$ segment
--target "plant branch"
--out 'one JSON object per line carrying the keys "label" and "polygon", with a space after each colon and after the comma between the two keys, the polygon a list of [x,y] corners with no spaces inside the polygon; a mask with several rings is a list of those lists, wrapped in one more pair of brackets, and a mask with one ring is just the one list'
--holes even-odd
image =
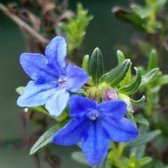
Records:
{"label": "plant branch", "polygon": [[43,44],[47,44],[48,42],[49,41],[42,36],[30,26],[17,16],[11,12],[10,11],[7,7],[0,3],[0,10],[7,16],[12,20],[19,25],[20,28],[24,30],[28,33],[38,41]]}

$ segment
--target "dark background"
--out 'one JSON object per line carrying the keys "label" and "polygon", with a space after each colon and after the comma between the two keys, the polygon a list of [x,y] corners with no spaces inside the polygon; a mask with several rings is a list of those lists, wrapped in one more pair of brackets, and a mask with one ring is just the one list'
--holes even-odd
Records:
{"label": "dark background", "polygon": [[[0,168],[34,168],[33,159],[29,155],[29,148],[17,149],[13,148],[11,144],[16,141],[21,137],[22,133],[20,114],[23,111],[18,107],[16,105],[16,100],[18,96],[15,90],[18,86],[27,84],[28,78],[24,72],[19,64],[19,56],[24,50],[25,52],[24,40],[19,30],[18,26],[0,12]],[[102,50],[104,57],[107,69],[111,67],[116,64],[116,60],[115,53],[117,44],[127,45],[131,45],[130,38],[133,29],[127,25],[119,21],[113,16],[111,12],[111,8],[115,5],[121,5],[128,6],[128,1],[116,0],[84,0],[80,1],[89,11],[94,17],[94,18],[90,24],[87,33],[84,44],[84,54],[90,54],[94,48],[98,46]],[[62,168],[78,168],[80,165],[70,159],[70,152],[73,150],[78,149],[73,147],[55,147],[55,153],[59,155],[63,160]],[[70,7],[74,10],[76,6],[77,0],[70,0]],[[0,0],[1,3],[8,3],[4,0]],[[43,167],[47,168],[48,167],[44,162]]]}

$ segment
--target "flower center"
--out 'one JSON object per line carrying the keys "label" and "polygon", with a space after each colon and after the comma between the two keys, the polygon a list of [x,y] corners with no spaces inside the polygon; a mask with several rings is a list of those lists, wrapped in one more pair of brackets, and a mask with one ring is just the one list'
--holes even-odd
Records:
{"label": "flower center", "polygon": [[58,80],[58,87],[65,88],[67,84],[67,77],[60,77]]}
{"label": "flower center", "polygon": [[89,112],[87,116],[90,120],[94,121],[95,120],[100,116],[99,111],[95,110],[93,110]]}

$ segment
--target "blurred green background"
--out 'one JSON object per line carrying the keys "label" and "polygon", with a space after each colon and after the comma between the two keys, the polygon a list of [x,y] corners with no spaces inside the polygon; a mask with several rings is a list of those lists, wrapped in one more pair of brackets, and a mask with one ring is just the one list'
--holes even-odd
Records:
{"label": "blurred green background", "polygon": [[[29,156],[29,148],[16,149],[11,145],[22,137],[22,127],[20,115],[22,111],[22,109],[16,106],[16,100],[18,96],[15,90],[18,86],[27,84],[28,78],[24,72],[19,64],[19,55],[26,50],[24,43],[24,39],[17,25],[4,15],[0,11],[0,77],[1,75],[0,84],[0,168],[31,168],[35,167],[33,162],[33,158]],[[132,32],[132,28],[125,24],[120,22],[112,15],[111,10],[112,7],[117,5],[128,6],[128,1],[116,0],[93,0],[85,1],[87,0],[80,1],[74,0],[70,0],[70,8],[75,10],[77,2],[81,2],[89,11],[94,17],[89,26],[86,37],[84,43],[84,54],[90,54],[94,48],[98,46],[102,51],[105,58],[105,62],[108,68],[109,68],[116,63],[115,52],[116,44],[122,44],[131,45],[129,38]],[[78,148],[74,147],[69,147],[65,148],[56,146],[54,146],[56,155],[57,154],[62,158],[62,168],[78,168],[78,167],[82,168],[82,166],[71,160],[70,153]],[[48,168],[48,166],[45,162],[42,167]],[[4,0],[1,0],[1,3],[8,3]]]}

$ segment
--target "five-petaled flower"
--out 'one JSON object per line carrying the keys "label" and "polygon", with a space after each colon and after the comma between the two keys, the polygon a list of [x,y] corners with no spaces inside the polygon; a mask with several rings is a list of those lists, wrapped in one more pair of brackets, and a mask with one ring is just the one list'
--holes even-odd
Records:
{"label": "five-petaled flower", "polygon": [[105,101],[99,104],[93,100],[82,96],[75,95],[70,98],[69,102],[70,108],[70,114],[73,118],[60,130],[53,136],[52,142],[56,144],[67,145],[72,145],[80,143],[82,151],[83,151],[86,158],[91,165],[97,165],[101,163],[105,159],[111,140],[115,142],[128,142],[137,137],[138,131],[135,125],[131,123],[128,119],[124,117],[125,112],[126,114],[127,108],[125,102],[120,100],[115,100]]}
{"label": "five-petaled flower", "polygon": [[65,59],[66,55],[66,43],[63,37],[57,36],[51,40],[47,47],[45,51],[45,56],[41,54],[37,53],[23,53],[20,58],[20,62],[25,72],[30,76],[31,80],[24,89],[23,94],[17,99],[17,104],[22,107],[33,107],[45,104],[46,109],[49,111],[50,115],[55,116],[59,116],[62,112],[66,106],[70,95],[69,91],[70,92],[75,92],[79,90],[88,80],[88,76],[84,70],[76,66],[71,64],[67,64]]}

